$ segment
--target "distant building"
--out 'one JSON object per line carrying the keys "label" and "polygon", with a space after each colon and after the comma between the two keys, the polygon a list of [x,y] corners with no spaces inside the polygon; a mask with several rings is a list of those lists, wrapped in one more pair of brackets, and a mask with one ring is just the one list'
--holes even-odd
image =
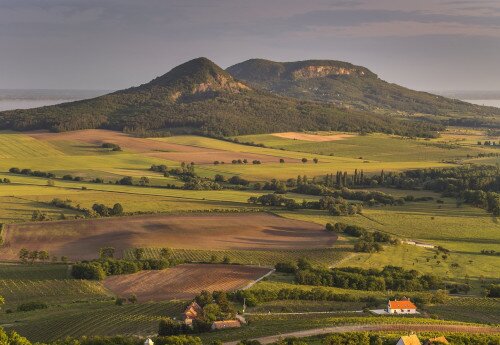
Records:
{"label": "distant building", "polygon": [[193,320],[203,313],[203,309],[194,301],[188,305],[185,310],[183,314],[184,323],[187,325],[191,326],[193,322]]}
{"label": "distant building", "polygon": [[450,344],[444,336],[439,336],[441,337],[432,338],[428,339],[425,343],[425,345],[442,344]]}
{"label": "distant building", "polygon": [[233,328],[237,328],[241,327],[241,325],[240,321],[236,320],[225,320],[221,321],[216,321],[212,324],[211,329],[212,330],[219,330]]}
{"label": "distant building", "polygon": [[390,314],[415,314],[417,313],[417,309],[415,305],[408,299],[404,299],[399,301],[397,300],[392,301],[388,300],[387,311]]}
{"label": "distant building", "polygon": [[149,338],[147,338],[144,343],[144,345],[154,345],[154,342]]}
{"label": "distant building", "polygon": [[408,336],[402,336],[396,344],[397,345],[422,345],[419,339],[415,334],[412,334]]}

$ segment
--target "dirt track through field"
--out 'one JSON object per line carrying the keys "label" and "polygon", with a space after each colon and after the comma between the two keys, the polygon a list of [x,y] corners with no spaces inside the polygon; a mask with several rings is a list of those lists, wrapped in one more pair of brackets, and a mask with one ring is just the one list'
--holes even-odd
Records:
{"label": "dirt track through field", "polygon": [[271,134],[274,136],[287,139],[291,139],[298,140],[316,142],[321,142],[336,141],[345,139],[355,136],[352,134],[339,134],[331,135],[311,134],[295,132],[284,132],[282,133],[277,133]]}
{"label": "dirt track through field", "polygon": [[126,249],[138,247],[165,247],[184,249],[243,250],[302,249],[325,248],[333,245],[336,236],[328,233],[318,224],[284,218],[265,213],[245,214],[208,214],[186,215],[154,215],[59,221],[55,222],[37,222],[10,224],[5,226],[3,233],[4,244],[0,251],[0,259],[17,259],[17,254],[22,247],[31,250],[47,250],[51,255],[64,256],[76,260],[96,258],[101,247],[110,246],[114,247],[118,256]]}
{"label": "dirt track through field", "polygon": [[211,164],[215,161],[229,163],[233,160],[246,159],[250,162],[257,159],[263,163],[273,162],[278,163],[280,158],[284,158],[289,162],[298,162],[298,160],[279,156],[229,151],[193,146],[176,144],[145,138],[139,138],[131,136],[121,132],[98,129],[90,129],[59,133],[41,132],[32,132],[27,134],[36,139],[44,141],[52,141],[79,142],[99,146],[103,143],[113,143],[118,145],[125,150],[143,154],[148,156],[175,161],[194,162],[198,164]]}
{"label": "dirt track through field", "polygon": [[212,291],[233,291],[242,288],[270,272],[270,269],[261,267],[233,265],[209,264],[186,264],[159,271],[144,271],[133,274],[114,276],[108,278],[103,282],[104,286],[110,290],[118,296],[126,297],[135,294],[140,302],[180,299],[191,299],[203,290]]}
{"label": "dirt track through field", "polygon": [[[391,325],[352,325],[328,327],[285,333],[277,335],[254,338],[251,340],[257,340],[262,344],[268,344],[273,343],[285,338],[292,337],[300,338],[333,333],[358,332],[377,331],[385,331],[440,332],[454,332],[475,333],[496,334],[500,333],[500,327],[478,326],[439,324],[432,325],[426,324],[393,324]],[[225,342],[224,345],[236,345],[239,341]]]}

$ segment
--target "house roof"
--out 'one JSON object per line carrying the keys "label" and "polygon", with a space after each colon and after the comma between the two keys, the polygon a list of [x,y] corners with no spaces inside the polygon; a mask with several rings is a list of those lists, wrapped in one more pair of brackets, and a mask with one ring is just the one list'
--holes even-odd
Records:
{"label": "house roof", "polygon": [[414,334],[407,336],[402,336],[400,339],[404,345],[421,345],[421,343],[417,336]]}
{"label": "house roof", "polygon": [[225,320],[221,321],[216,321],[212,324],[212,328],[217,329],[233,328],[242,326],[241,325],[241,323],[237,320]]}
{"label": "house roof", "polygon": [[196,318],[199,314],[201,314],[203,310],[202,309],[197,303],[193,301],[190,305],[188,305],[184,312],[184,314],[185,318],[189,318],[192,319]]}
{"label": "house roof", "polygon": [[392,309],[417,309],[415,305],[409,300],[402,300],[400,301],[389,301],[389,308]]}
{"label": "house roof", "polygon": [[446,344],[450,344],[449,343],[447,340],[444,336],[439,336],[441,337],[431,338],[429,339],[427,343],[431,344],[437,342]]}

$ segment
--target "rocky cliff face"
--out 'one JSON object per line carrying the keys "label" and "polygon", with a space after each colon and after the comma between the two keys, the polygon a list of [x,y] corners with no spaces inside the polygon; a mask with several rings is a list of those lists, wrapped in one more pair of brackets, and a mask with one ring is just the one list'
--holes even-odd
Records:
{"label": "rocky cliff face", "polygon": [[292,77],[294,80],[298,80],[316,78],[331,76],[354,75],[363,76],[365,75],[364,71],[360,71],[355,68],[347,68],[335,66],[331,66],[311,65],[291,72]]}
{"label": "rocky cliff face", "polygon": [[240,82],[236,81],[232,78],[219,74],[217,74],[210,80],[194,85],[192,92],[194,94],[203,93],[212,91],[224,91],[232,93],[238,93],[245,90],[249,90],[250,88],[244,84]]}

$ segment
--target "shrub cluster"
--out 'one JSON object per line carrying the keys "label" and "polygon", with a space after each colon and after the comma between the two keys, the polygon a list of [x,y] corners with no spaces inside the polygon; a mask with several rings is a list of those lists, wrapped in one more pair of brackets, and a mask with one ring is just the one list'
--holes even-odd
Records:
{"label": "shrub cluster", "polygon": [[107,258],[109,259],[102,259],[77,263],[72,266],[71,273],[72,277],[76,279],[95,280],[103,280],[106,276],[135,273],[142,270],[161,270],[172,266],[176,264],[176,262],[172,260],[160,259],[145,259],[133,261],[131,260],[122,260]]}
{"label": "shrub cluster", "polygon": [[382,270],[372,269],[365,269],[352,267],[328,269],[319,268],[315,269],[300,269],[296,271],[295,278],[297,283],[305,285],[326,286],[330,286],[360,290],[379,291],[384,291],[388,289],[396,291],[417,291],[434,290],[442,288],[444,285],[441,279],[433,275],[427,274],[422,275],[414,270],[406,270],[400,267],[392,266],[385,266]]}

